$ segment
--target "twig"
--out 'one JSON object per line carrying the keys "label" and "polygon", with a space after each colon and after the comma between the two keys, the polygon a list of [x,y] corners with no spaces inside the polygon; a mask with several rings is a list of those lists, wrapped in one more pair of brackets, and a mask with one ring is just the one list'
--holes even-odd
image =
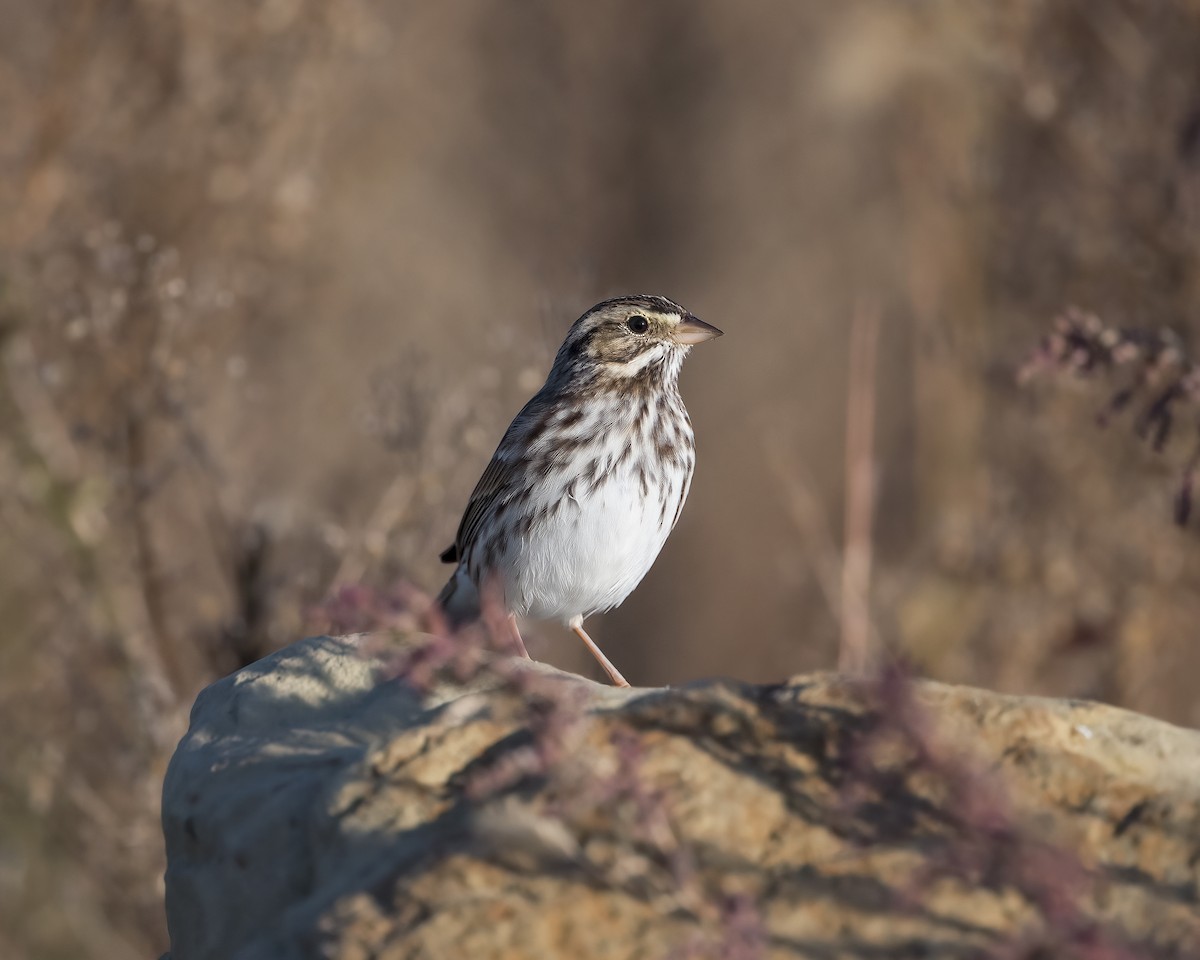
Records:
{"label": "twig", "polygon": [[852,318],[845,451],[845,505],[842,549],[837,543],[826,520],[812,480],[804,476],[803,468],[785,466],[778,452],[780,443],[767,443],[768,460],[785,494],[784,505],[807,545],[807,553],[828,608],[839,627],[838,669],[852,675],[866,675],[874,666],[882,645],[870,611],[870,593],[873,559],[873,522],[875,491],[874,433],[876,386],[876,364],[880,314],[878,306],[869,302],[860,305]]}
{"label": "twig", "polygon": [[[1138,402],[1143,406],[1134,419],[1133,428],[1138,437],[1150,443],[1156,453],[1165,449],[1183,407],[1193,411],[1200,407],[1200,365],[1186,355],[1178,337],[1168,330],[1155,331],[1123,329],[1105,324],[1094,314],[1071,307],[1055,318],[1052,328],[1018,372],[1018,382],[1024,382],[1043,372],[1065,374],[1086,378],[1098,373],[1112,374],[1121,369],[1132,369],[1130,381],[1117,389],[1096,417],[1101,427]],[[1174,501],[1175,523],[1186,526],[1191,511],[1193,486],[1200,455],[1199,443],[1182,472]]]}
{"label": "twig", "polygon": [[815,484],[800,466],[786,468],[778,454],[776,445],[768,445],[768,459],[785,494],[784,505],[805,542],[818,585],[834,619],[839,620],[841,612],[841,554],[824,514],[819,498],[815,493]]}
{"label": "twig", "polygon": [[880,315],[878,305],[863,303],[856,308],[851,326],[845,453],[845,506],[841,588],[841,636],[838,661],[839,671],[859,676],[869,671],[873,658],[869,601],[873,552],[872,532],[874,505],[874,435],[876,384],[876,362]]}

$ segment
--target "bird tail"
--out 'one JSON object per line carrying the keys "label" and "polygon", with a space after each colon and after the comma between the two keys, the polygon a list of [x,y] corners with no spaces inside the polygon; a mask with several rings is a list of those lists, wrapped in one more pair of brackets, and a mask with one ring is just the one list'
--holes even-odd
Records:
{"label": "bird tail", "polygon": [[460,564],[442,589],[437,598],[437,603],[443,613],[450,628],[456,631],[479,619],[481,613],[479,593],[477,589],[467,573],[465,564]]}

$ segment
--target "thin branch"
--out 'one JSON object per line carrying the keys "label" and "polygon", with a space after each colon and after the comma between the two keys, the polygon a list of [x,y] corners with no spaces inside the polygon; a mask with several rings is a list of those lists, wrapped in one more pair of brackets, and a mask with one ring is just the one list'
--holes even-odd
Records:
{"label": "thin branch", "polygon": [[[1018,382],[1024,382],[1039,374],[1064,374],[1087,378],[1098,372],[1111,375],[1121,370],[1130,370],[1129,382],[1117,388],[1096,419],[1103,426],[1130,407],[1142,404],[1133,421],[1134,432],[1159,452],[1167,446],[1182,412],[1191,411],[1193,424],[1200,425],[1200,364],[1188,357],[1178,337],[1170,330],[1152,331],[1108,326],[1097,316],[1072,307],[1056,317],[1052,328],[1019,371]],[[1174,505],[1175,521],[1186,526],[1192,506],[1192,492],[1200,451],[1199,447],[1181,474]]]}
{"label": "thin branch", "polygon": [[874,434],[876,395],[876,373],[880,312],[876,304],[860,303],[853,316],[850,337],[850,365],[848,390],[845,452],[845,491],[844,540],[841,584],[841,637],[838,666],[842,672],[858,675],[867,673],[873,661],[871,638],[870,593],[873,555],[872,533],[875,492]]}

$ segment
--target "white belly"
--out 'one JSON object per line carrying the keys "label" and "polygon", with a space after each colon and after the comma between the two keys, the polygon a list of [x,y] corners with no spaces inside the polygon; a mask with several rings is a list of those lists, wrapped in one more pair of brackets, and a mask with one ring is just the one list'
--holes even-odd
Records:
{"label": "white belly", "polygon": [[506,571],[505,595],[510,609],[519,616],[565,620],[607,610],[621,603],[648,572],[670,532],[690,480],[691,469],[670,469],[668,483],[650,484],[645,493],[636,467],[628,463],[616,468],[614,476],[592,493],[583,481],[576,482],[573,497],[566,486],[554,485],[552,496],[539,505],[548,513],[526,536],[511,546]]}

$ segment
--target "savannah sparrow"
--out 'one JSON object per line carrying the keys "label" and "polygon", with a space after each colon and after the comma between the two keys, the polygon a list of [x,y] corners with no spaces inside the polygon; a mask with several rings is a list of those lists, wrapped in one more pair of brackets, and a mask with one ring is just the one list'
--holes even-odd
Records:
{"label": "savannah sparrow", "polygon": [[437,599],[451,625],[457,628],[481,616],[480,593],[497,598],[516,649],[528,658],[515,618],[561,619],[582,639],[616,685],[629,685],[581,626],[585,617],[618,606],[645,576],[678,519],[689,490],[694,463],[694,434],[676,382],[689,348],[723,333],[662,296],[629,296],[602,301],[574,322],[557,354],[545,384],[513,420],[471,496],[453,544],[440,557],[458,566]]}

